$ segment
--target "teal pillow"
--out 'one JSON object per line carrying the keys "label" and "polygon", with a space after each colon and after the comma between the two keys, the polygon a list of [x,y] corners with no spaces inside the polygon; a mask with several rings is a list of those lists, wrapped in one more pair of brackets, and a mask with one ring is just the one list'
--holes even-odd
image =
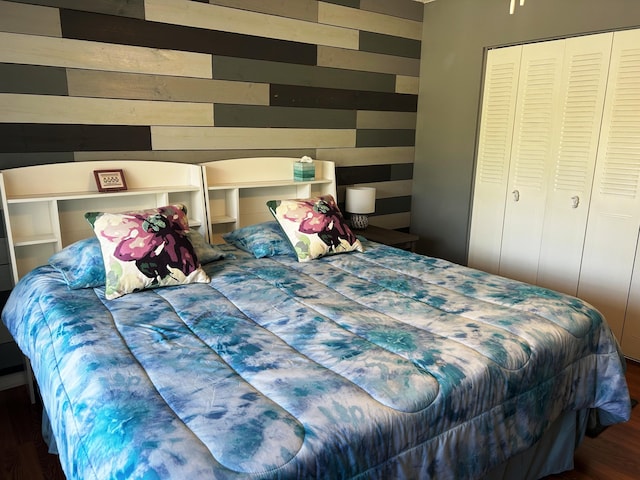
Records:
{"label": "teal pillow", "polygon": [[187,235],[194,248],[197,257],[201,265],[204,265],[221,259],[225,257],[225,253],[223,252],[217,247],[206,242],[205,238],[195,229],[191,228],[188,232]]}
{"label": "teal pillow", "polygon": [[294,252],[282,230],[276,221],[270,221],[241,228],[229,233],[223,235],[223,239],[228,243],[235,246],[240,249],[252,254],[257,258],[260,258],[279,255],[293,255]]}
{"label": "teal pillow", "polygon": [[51,256],[48,261],[50,265],[61,273],[70,289],[92,288],[97,287],[104,286],[105,282],[105,270],[99,240],[95,237],[91,237],[76,242],[68,246]]}

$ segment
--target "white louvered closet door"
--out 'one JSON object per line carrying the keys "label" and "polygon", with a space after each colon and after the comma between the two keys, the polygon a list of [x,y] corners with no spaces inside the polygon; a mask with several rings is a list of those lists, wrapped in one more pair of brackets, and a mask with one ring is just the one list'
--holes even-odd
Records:
{"label": "white louvered closet door", "polygon": [[599,135],[608,76],[613,32],[569,39],[565,41],[563,68],[561,78],[559,102],[556,106],[559,117],[551,135],[551,161],[537,276],[537,284],[573,295],[577,294],[579,276],[597,152]]}
{"label": "white louvered closet door", "polygon": [[504,276],[536,284],[538,264],[544,220],[546,199],[552,163],[553,136],[560,122],[560,92],[565,40],[529,44],[523,48],[514,126],[512,153],[502,237],[499,273]]}
{"label": "white louvered closet door", "polygon": [[485,80],[475,179],[474,196],[470,235],[468,264],[475,268],[498,274],[506,193],[510,164],[514,117],[519,75],[522,46],[490,50],[487,54],[487,61],[485,71]]}
{"label": "white louvered closet door", "polygon": [[[634,278],[631,296],[629,293],[637,248],[640,225],[640,30],[614,32],[614,37],[608,86],[606,96],[583,258],[578,295],[591,303],[604,314],[617,338],[622,341],[625,354],[634,349],[636,358],[640,358],[638,339],[638,304],[640,295],[638,279]],[[626,299],[630,300],[629,313],[625,322]],[[626,341],[636,335],[635,345]],[[640,274],[636,269],[635,278]]]}

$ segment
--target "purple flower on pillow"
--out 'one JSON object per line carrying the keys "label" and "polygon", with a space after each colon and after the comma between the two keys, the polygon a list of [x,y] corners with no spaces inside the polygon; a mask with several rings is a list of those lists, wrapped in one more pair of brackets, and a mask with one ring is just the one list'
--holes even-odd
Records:
{"label": "purple flower on pillow", "polygon": [[342,215],[335,201],[332,196],[328,195],[311,201],[303,201],[295,208],[290,208],[283,217],[298,223],[300,232],[306,234],[317,234],[322,241],[331,248],[335,248],[341,244],[341,240],[346,240],[350,245],[357,239],[352,232],[346,225]]}
{"label": "purple flower on pillow", "polygon": [[193,247],[185,233],[188,229],[182,210],[168,208],[150,216],[136,214],[125,218],[115,231],[103,232],[106,237],[121,238],[114,251],[114,256],[123,261],[135,261],[138,270],[148,278],[161,279],[171,275],[171,268],[180,270],[187,276],[198,268],[198,261]]}

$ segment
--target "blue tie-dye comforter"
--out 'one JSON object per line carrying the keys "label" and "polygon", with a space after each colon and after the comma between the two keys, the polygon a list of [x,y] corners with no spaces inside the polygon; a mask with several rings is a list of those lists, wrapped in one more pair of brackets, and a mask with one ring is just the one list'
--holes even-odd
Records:
{"label": "blue tie-dye comforter", "polygon": [[105,301],[102,289],[69,290],[60,275],[46,265],[29,274],[15,287],[2,318],[31,362],[57,442],[63,468],[69,479],[152,479],[327,478],[480,478],[492,467],[533,444],[563,412],[591,407],[600,409],[600,417],[611,423],[629,419],[629,398],[617,344],[600,315],[580,300],[442,261],[367,242],[365,253],[341,254],[302,264],[287,256],[256,259],[233,248],[235,257],[205,265],[212,282],[140,292]]}

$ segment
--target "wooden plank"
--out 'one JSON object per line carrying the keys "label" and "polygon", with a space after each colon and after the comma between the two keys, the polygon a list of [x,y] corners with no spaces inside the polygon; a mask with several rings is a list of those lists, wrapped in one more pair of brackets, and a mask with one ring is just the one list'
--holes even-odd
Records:
{"label": "wooden plank", "polygon": [[416,59],[366,52],[357,51],[323,46],[319,46],[317,54],[317,64],[321,66],[354,70],[387,73],[419,77],[420,61]]}
{"label": "wooden plank", "polygon": [[208,3],[217,5],[263,13],[313,22],[317,22],[317,0],[297,0],[293,2],[290,0],[270,0],[266,2],[263,0],[209,0]]}
{"label": "wooden plank", "polygon": [[211,55],[133,46],[109,44],[62,38],[56,38],[0,32],[0,62],[78,68],[100,70],[207,78],[211,78]]}
{"label": "wooden plank", "polygon": [[[410,196],[412,191],[412,180],[400,180],[398,181],[389,181],[357,183],[358,186],[369,187],[376,188],[376,198],[378,202],[381,199],[388,199],[398,197],[403,197]],[[340,198],[344,198],[344,192],[347,186],[352,184],[342,184],[338,189],[338,194]]]}
{"label": "wooden plank", "polygon": [[422,22],[395,17],[389,15],[336,5],[324,2],[318,2],[318,21],[322,23],[360,30],[380,33],[418,40],[422,39]]}
{"label": "wooden plank", "polygon": [[335,129],[330,130],[283,128],[232,128],[222,127],[218,128],[198,127],[174,127],[152,126],[151,130],[153,150],[190,150],[211,149],[272,148],[316,148],[320,146],[327,148],[351,147],[355,146],[355,131]]}
{"label": "wooden plank", "polygon": [[[111,151],[101,152],[75,152],[74,157],[76,161],[99,160],[153,160],[192,163],[205,163],[210,161],[231,159],[238,158],[261,157],[283,157],[300,158],[305,155],[315,158],[315,149],[231,149],[227,150],[223,149],[221,150],[181,150],[159,151],[127,151],[115,152]],[[2,161],[2,157],[0,153],[0,162]]]}
{"label": "wooden plank", "polygon": [[413,129],[358,129],[356,140],[356,147],[368,147],[401,146],[411,146],[415,145],[415,128]]}
{"label": "wooden plank", "polygon": [[385,54],[417,59],[421,57],[421,41],[410,39],[370,32],[360,31],[360,45],[359,50],[368,52]]}
{"label": "wooden plank", "polygon": [[0,153],[0,169],[16,168],[26,166],[57,163],[64,163],[74,161],[73,152],[39,152],[35,153],[23,152],[19,153]]}
{"label": "wooden plank", "polygon": [[372,91],[394,92],[396,88],[395,76],[390,74],[373,72],[367,72],[294,64],[220,56],[214,56],[213,63],[213,77],[217,79],[271,83],[306,86],[329,87],[357,90],[361,90],[365,84],[367,90]]}
{"label": "wooden plank", "polygon": [[357,111],[357,129],[411,129],[415,130],[417,118],[416,112],[393,112],[371,111]]}
{"label": "wooden plank", "polygon": [[302,64],[315,65],[317,46],[303,43],[223,31],[217,31],[180,25],[112,16],[107,16],[69,10],[61,10],[61,22],[64,37],[99,42],[130,45],[193,52],[259,59]]}
{"label": "wooden plank", "polygon": [[270,86],[271,105],[284,106],[365,110],[392,111],[417,112],[417,96],[412,95],[378,92],[347,90],[327,88],[320,88],[274,84]]}
{"label": "wooden plank", "polygon": [[[389,196],[385,198],[379,198],[376,203],[376,215],[382,215],[393,214],[405,212],[410,212],[411,208],[411,193],[409,190],[408,194],[397,196]],[[377,195],[377,188],[376,193]]]}
{"label": "wooden plank", "polygon": [[317,23],[271,15],[185,0],[145,0],[146,19],[154,21],[243,34],[312,44],[327,45],[345,48],[358,48],[358,33],[350,28],[342,28],[338,26],[328,25],[324,22]]}
{"label": "wooden plank", "polygon": [[141,19],[144,18],[144,0],[46,0],[17,0],[23,3],[46,5],[66,9],[81,10],[111,15],[117,15]]}
{"label": "wooden plank", "polygon": [[180,102],[159,102],[136,100],[104,99],[43,95],[0,94],[0,109],[3,113],[3,120],[8,122],[23,123],[56,123],[79,124],[114,125],[190,125],[213,126],[213,110],[211,104]]}
{"label": "wooden plank", "polygon": [[57,37],[61,37],[61,32],[58,9],[46,7],[30,5],[5,1],[0,1],[0,31],[6,32],[21,33]]}
{"label": "wooden plank", "polygon": [[338,148],[330,149],[318,148],[316,152],[317,158],[321,160],[329,160],[334,161],[337,167],[374,165],[385,164],[405,164],[414,162],[415,148],[413,147],[383,147],[361,148]]}
{"label": "wooden plank", "polygon": [[413,0],[395,0],[391,2],[388,0],[360,0],[360,9],[404,18],[411,20],[422,22],[424,11],[424,6],[421,2]]}
{"label": "wooden plank", "polygon": [[52,67],[28,65],[10,64],[5,63],[0,65],[0,91],[6,93],[25,93],[59,95],[64,95],[68,94],[65,69],[60,67]]}
{"label": "wooden plank", "polygon": [[222,80],[217,80],[111,72],[71,69],[67,69],[69,95],[91,97],[157,100],[198,102],[220,102],[236,104],[269,105],[269,86],[263,83],[247,82],[234,82]]}
{"label": "wooden plank", "polygon": [[392,164],[376,164],[378,165],[346,166],[336,167],[336,178],[339,184],[348,184],[346,185],[367,183],[388,181],[392,180]]}
{"label": "wooden plank", "polygon": [[393,229],[400,229],[409,228],[411,224],[411,212],[403,212],[399,213],[384,215],[374,215],[370,217],[370,224],[384,228]]}
{"label": "wooden plank", "polygon": [[413,94],[418,95],[419,91],[419,87],[420,81],[419,77],[398,75],[396,78],[396,86],[395,91],[398,93],[402,93]]}
{"label": "wooden plank", "polygon": [[414,162],[410,163],[392,164],[391,167],[391,175],[390,180],[413,179]]}
{"label": "wooden plank", "polygon": [[146,150],[151,150],[151,143],[149,127],[137,126],[105,125],[77,125],[5,123],[0,123],[0,152],[11,153],[91,151]]}
{"label": "wooden plank", "polygon": [[219,127],[275,127],[280,128],[284,127],[297,128],[326,129],[330,128],[337,129],[356,129],[356,112],[352,110],[305,108],[290,107],[236,105],[224,104],[216,104],[214,107],[215,125]]}
{"label": "wooden plank", "polygon": [[382,199],[406,196],[411,196],[413,183],[412,179],[407,180],[402,180],[382,182],[375,184],[367,185],[376,187],[376,197]]}
{"label": "wooden plank", "polygon": [[345,7],[359,8],[360,0],[324,0],[324,1],[335,4],[340,5],[347,6]]}

